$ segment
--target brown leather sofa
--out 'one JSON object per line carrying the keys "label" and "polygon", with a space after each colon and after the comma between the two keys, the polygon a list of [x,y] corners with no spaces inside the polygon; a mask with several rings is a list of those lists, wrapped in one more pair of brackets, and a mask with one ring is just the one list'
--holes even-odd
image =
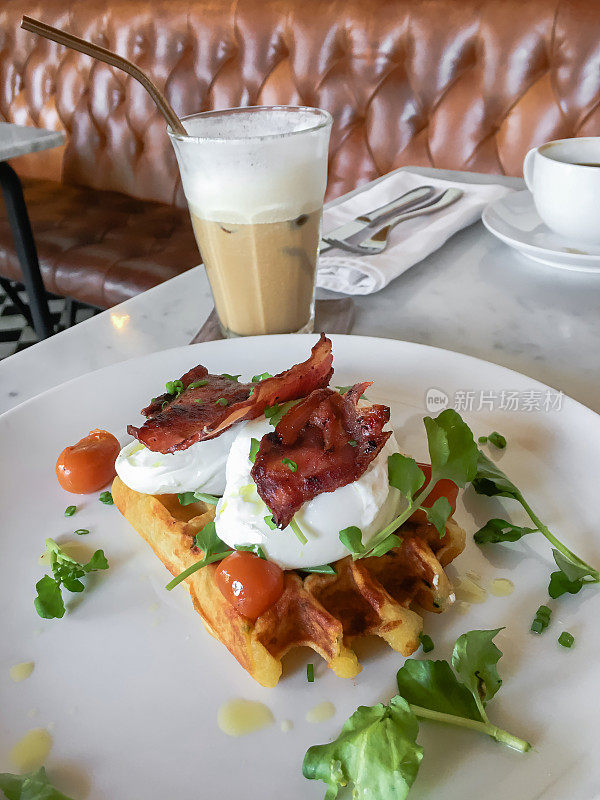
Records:
{"label": "brown leather sofa", "polygon": [[[334,114],[328,190],[330,198],[401,165],[424,165],[518,175],[527,148],[552,138],[600,134],[600,0],[111,0],[103,3],[96,0],[4,0],[0,7],[0,117],[7,121],[66,130],[66,146],[22,158],[14,164],[22,176],[46,285],[49,290],[106,308],[175,275],[199,262],[184,202],[176,164],[161,118],[141,87],[122,73],[18,29],[24,12],[116,50],[147,71],[181,115],[205,109],[254,104],[304,104],[324,107]],[[20,277],[6,222],[0,219],[0,275]]]}

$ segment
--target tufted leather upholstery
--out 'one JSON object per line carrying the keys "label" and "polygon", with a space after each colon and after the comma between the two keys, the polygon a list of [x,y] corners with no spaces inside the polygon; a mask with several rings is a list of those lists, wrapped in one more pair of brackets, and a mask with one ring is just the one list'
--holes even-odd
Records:
{"label": "tufted leather upholstery", "polygon": [[[518,175],[526,149],[551,138],[600,134],[600,2],[596,0],[205,0],[113,0],[101,9],[97,0],[4,0],[0,10],[0,116],[5,120],[67,130],[66,147],[29,157],[21,166],[22,173],[162,203],[184,205],[175,159],[161,118],[142,88],[122,73],[18,29],[23,12],[112,48],[139,64],[163,90],[179,115],[209,108],[254,104],[300,103],[327,108],[334,114],[328,192],[330,198],[406,163]],[[111,239],[102,269],[105,281],[87,281],[104,255],[88,261],[82,237],[89,223],[75,233],[76,220],[87,216],[87,209],[74,205],[66,216],[73,216],[71,232],[58,247],[70,256],[68,270],[87,274],[79,292],[79,278],[59,277],[59,259],[55,250],[52,263],[42,260],[48,286],[82,297],[94,283],[102,306],[136,289],[136,279],[124,275],[123,292],[116,289],[122,262],[115,250],[117,239],[127,261],[132,251],[123,232],[127,225],[139,245],[144,237],[135,228],[151,226],[156,207],[120,218],[115,242],[106,228],[96,247]],[[139,290],[178,267],[170,261],[165,273],[152,261],[152,253],[164,251],[155,242],[138,250]],[[182,216],[176,228],[181,239],[179,269],[188,268],[197,258]],[[110,208],[114,195],[96,201],[94,208]],[[37,198],[50,190],[47,185],[35,190]],[[69,236],[80,244],[66,246]],[[142,280],[144,258],[149,270]]]}

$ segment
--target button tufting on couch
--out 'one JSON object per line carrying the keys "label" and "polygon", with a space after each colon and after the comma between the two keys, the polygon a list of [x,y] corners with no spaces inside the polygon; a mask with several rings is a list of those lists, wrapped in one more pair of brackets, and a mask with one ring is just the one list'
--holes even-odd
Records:
{"label": "button tufting on couch", "polygon": [[[242,0],[56,0],[4,0],[0,8],[0,117],[8,121],[66,130],[66,147],[31,156],[14,166],[32,180],[25,189],[47,288],[106,307],[194,265],[199,259],[184,205],[175,159],[161,118],[141,86],[118,71],[18,29],[22,13],[28,14],[118,51],[148,72],[179,113],[249,104],[299,103],[324,107],[334,114],[328,190],[330,198],[402,165],[422,165],[518,175],[527,149],[550,138],[600,134],[600,2],[593,0]],[[0,227],[0,273],[14,277],[18,274],[5,224]]]}

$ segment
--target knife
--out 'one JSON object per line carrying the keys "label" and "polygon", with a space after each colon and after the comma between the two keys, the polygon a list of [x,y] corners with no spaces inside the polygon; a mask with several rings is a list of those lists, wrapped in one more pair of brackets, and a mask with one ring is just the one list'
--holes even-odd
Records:
{"label": "knife", "polygon": [[342,225],[322,236],[319,245],[319,253],[323,253],[337,246],[338,241],[344,241],[351,237],[363,233],[367,236],[370,229],[385,222],[387,218],[402,212],[411,210],[430,200],[435,193],[434,186],[426,185],[411,190],[384,205],[357,217],[353,220]]}

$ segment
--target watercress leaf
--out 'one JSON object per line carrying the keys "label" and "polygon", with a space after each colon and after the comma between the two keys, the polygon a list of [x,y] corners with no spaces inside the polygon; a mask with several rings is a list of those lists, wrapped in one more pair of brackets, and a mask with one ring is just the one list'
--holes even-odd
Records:
{"label": "watercress leaf", "polygon": [[403,541],[401,537],[395,534],[390,534],[384,539],[378,543],[365,554],[369,557],[377,557],[385,555],[390,550],[401,545]]}
{"label": "watercress leaf", "polygon": [[302,571],[304,572],[320,574],[334,575],[338,574],[332,565],[328,564],[323,564],[325,565],[320,565],[309,568],[303,568]]}
{"label": "watercress leaf", "polygon": [[551,573],[550,580],[548,587],[548,595],[554,599],[556,599],[567,593],[574,594],[578,593],[584,587],[584,582],[580,580],[570,580],[562,570],[559,570]]}
{"label": "watercress leaf", "polygon": [[62,581],[62,585],[69,591],[74,593],[78,593],[84,591],[85,585],[77,578],[67,577]]}
{"label": "watercress leaf", "polygon": [[475,477],[473,479],[473,486],[476,492],[488,496],[494,496],[499,495],[513,498],[521,501],[522,497],[521,492],[499,467],[480,451],[478,451],[477,465]]}
{"label": "watercress leaf", "polygon": [[443,478],[450,480],[462,488],[474,478],[477,470],[478,449],[471,430],[454,409],[446,409],[435,418],[425,417],[424,424],[426,429],[432,472],[436,480]]}
{"label": "watercress leaf", "polygon": [[65,606],[62,597],[60,586],[52,577],[45,575],[36,585],[37,595],[34,600],[34,605],[37,612],[40,617],[48,619],[57,618],[62,618],[65,613]]}
{"label": "watercress leaf", "polygon": [[342,543],[352,554],[354,560],[365,553],[366,549],[362,542],[362,530],[356,526],[349,526],[339,532],[339,538]]}
{"label": "watercress leaf", "polygon": [[205,559],[218,553],[223,553],[232,549],[218,537],[214,521],[210,521],[196,534],[195,543],[198,548],[203,551]]}
{"label": "watercress leaf", "polygon": [[418,466],[416,461],[399,453],[393,453],[388,459],[388,474],[389,484],[399,490],[408,500],[410,504],[413,497],[423,484],[425,480],[424,474]]}
{"label": "watercress leaf", "polygon": [[514,525],[506,520],[496,518],[490,520],[474,534],[474,541],[479,544],[492,543],[513,542],[517,541],[527,534],[536,532],[536,529]]}
{"label": "watercress leaf", "polygon": [[197,502],[194,492],[184,492],[178,494],[178,497],[180,505],[185,506],[192,504]]}
{"label": "watercress leaf", "polygon": [[440,661],[407,659],[404,665],[397,673],[397,681],[399,693],[408,703],[434,711],[480,721],[481,717],[474,699],[471,693],[463,683],[459,682],[447,661]]}
{"label": "watercress leaf", "polygon": [[218,496],[197,491],[193,493],[196,501],[200,501],[205,503],[209,505],[214,505],[216,506],[220,498]]}
{"label": "watercress leaf", "polygon": [[424,509],[426,514],[427,520],[434,525],[441,538],[446,534],[446,523],[451,513],[451,504],[445,496],[441,496],[429,507]]}
{"label": "watercress leaf", "polygon": [[594,571],[588,565],[581,561],[575,556],[569,557],[557,550],[553,548],[552,552],[556,563],[558,567],[567,577],[571,581],[578,581],[585,582],[585,578],[589,577],[593,579],[595,576]]}
{"label": "watercress leaf", "polygon": [[484,704],[492,699],[501,686],[502,682],[497,670],[497,663],[503,654],[492,640],[503,628],[491,630],[473,630],[461,635],[457,640],[454,647],[452,658],[452,666],[465,685],[469,688],[474,697],[479,697]]}
{"label": "watercress leaf", "polygon": [[8,800],[72,800],[52,786],[47,777],[45,769],[42,767],[36,771],[20,775],[5,773],[0,773],[0,789]]}
{"label": "watercress leaf", "polygon": [[109,565],[103,550],[100,549],[95,551],[89,561],[83,567],[84,571],[87,573],[94,571],[109,569]]}
{"label": "watercress leaf", "polygon": [[256,544],[252,544],[250,545],[238,545],[234,547],[236,551],[246,552],[250,552],[264,560],[266,560],[266,556],[260,545]]}
{"label": "watercress leaf", "polygon": [[354,795],[362,800],[405,799],[417,775],[423,753],[422,748],[417,744],[418,722],[405,699],[395,696],[387,706],[380,704],[370,707],[360,706],[345,723],[339,736],[331,743],[311,747],[305,755],[302,768],[304,777],[313,780],[322,780],[328,785],[324,800],[334,800],[341,788],[349,784],[354,786]]}

